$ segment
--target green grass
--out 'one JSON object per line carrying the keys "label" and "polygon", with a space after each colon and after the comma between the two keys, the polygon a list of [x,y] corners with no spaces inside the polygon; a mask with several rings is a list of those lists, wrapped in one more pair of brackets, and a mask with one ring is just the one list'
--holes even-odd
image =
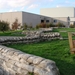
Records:
{"label": "green grass", "polygon": [[17,31],[19,30],[15,31],[9,31],[1,32],[0,30],[0,36],[25,36],[25,35],[20,33],[23,31]]}
{"label": "green grass", "polygon": [[[62,37],[64,38],[68,38],[68,32],[75,32],[75,28],[60,28],[52,30],[55,32],[59,32]],[[74,36],[73,38],[75,39]]]}
{"label": "green grass", "polygon": [[64,31],[71,32],[75,32],[75,28],[57,28],[59,29],[55,29],[54,31],[59,31],[57,32]]}
{"label": "green grass", "polygon": [[[60,33],[63,38],[68,38],[68,32],[75,32],[75,28],[57,28],[59,29],[54,29],[53,32],[60,32]],[[18,30],[16,31],[7,31],[3,33],[4,32],[0,32],[0,36],[26,36],[23,34],[19,34],[23,31],[22,30]],[[62,31],[67,31],[65,32],[61,32]]]}
{"label": "green grass", "polygon": [[32,54],[43,57],[47,59],[54,60],[55,61],[57,66],[58,66],[60,73],[60,75],[75,75],[75,55],[70,54],[70,52],[68,40],[54,40],[56,41],[51,41],[38,43],[34,44],[11,44],[6,46],[10,47],[21,50],[22,51],[27,53]]}

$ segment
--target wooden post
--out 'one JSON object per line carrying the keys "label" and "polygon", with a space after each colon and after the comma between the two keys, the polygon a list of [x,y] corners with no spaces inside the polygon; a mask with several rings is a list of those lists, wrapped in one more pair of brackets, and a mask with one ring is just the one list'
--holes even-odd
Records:
{"label": "wooden post", "polygon": [[72,35],[72,33],[70,32],[68,32],[68,36],[70,48],[70,51],[73,55],[75,52],[74,53],[75,48],[73,46]]}

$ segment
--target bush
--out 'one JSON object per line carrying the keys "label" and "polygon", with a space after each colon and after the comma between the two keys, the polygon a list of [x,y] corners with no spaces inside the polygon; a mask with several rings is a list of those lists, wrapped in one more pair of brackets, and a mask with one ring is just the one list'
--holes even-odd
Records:
{"label": "bush", "polygon": [[75,27],[72,23],[70,26],[70,28],[75,28]]}
{"label": "bush", "polygon": [[4,21],[0,21],[0,31],[4,31],[2,32],[9,30],[9,23]]}
{"label": "bush", "polygon": [[23,30],[25,30],[29,27],[28,26],[25,22],[23,26],[22,25]]}
{"label": "bush", "polygon": [[43,23],[39,23],[41,24],[36,25],[36,29],[41,28],[49,28],[49,24]]}
{"label": "bush", "polygon": [[62,23],[58,22],[59,23],[55,26],[60,27],[64,27],[66,26]]}
{"label": "bush", "polygon": [[19,28],[20,24],[19,22],[18,24],[18,19],[16,19],[14,23],[12,25],[12,30],[17,30]]}
{"label": "bush", "polygon": [[31,25],[29,25],[28,28],[32,29],[34,27]]}
{"label": "bush", "polygon": [[37,26],[36,24],[36,29],[40,28],[39,27],[39,23]]}
{"label": "bush", "polygon": [[51,24],[50,22],[49,27],[55,27],[56,25],[55,26],[52,22]]}
{"label": "bush", "polygon": [[46,24],[46,28],[49,28],[51,26],[48,24]]}

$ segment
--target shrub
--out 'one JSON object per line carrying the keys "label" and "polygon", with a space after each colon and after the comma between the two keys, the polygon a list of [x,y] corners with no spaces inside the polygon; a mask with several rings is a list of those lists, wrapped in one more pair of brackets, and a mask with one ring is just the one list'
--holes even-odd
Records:
{"label": "shrub", "polygon": [[75,27],[72,23],[70,26],[70,28],[74,28]]}
{"label": "shrub", "polygon": [[55,27],[55,26],[52,22],[51,24],[50,22],[49,27]]}
{"label": "shrub", "polygon": [[4,21],[0,21],[0,31],[4,31],[2,32],[9,30],[9,23]]}
{"label": "shrub", "polygon": [[37,30],[39,28],[47,28],[47,24],[45,23],[41,23],[37,25],[36,26]]}
{"label": "shrub", "polygon": [[48,24],[46,24],[46,28],[49,28],[51,26]]}
{"label": "shrub", "polygon": [[28,26],[25,22],[23,26],[22,25],[23,30],[25,30],[29,27]]}
{"label": "shrub", "polygon": [[40,28],[39,27],[39,23],[37,26],[36,24],[36,29]]}
{"label": "shrub", "polygon": [[18,23],[18,19],[15,19],[15,21],[12,25],[12,30],[17,30],[20,25],[20,23]]}
{"label": "shrub", "polygon": [[32,29],[33,28],[32,25],[29,25],[28,28]]}
{"label": "shrub", "polygon": [[62,23],[58,22],[59,23],[55,26],[60,27],[64,27],[66,26]]}

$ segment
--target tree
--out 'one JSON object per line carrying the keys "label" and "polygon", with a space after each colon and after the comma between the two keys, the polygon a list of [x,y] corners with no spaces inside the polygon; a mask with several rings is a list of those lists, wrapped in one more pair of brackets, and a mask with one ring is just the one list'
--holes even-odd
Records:
{"label": "tree", "polygon": [[20,25],[20,23],[18,23],[18,19],[15,19],[15,21],[12,25],[12,29],[15,30],[17,30]]}
{"label": "tree", "polygon": [[4,31],[2,32],[9,30],[9,23],[4,21],[0,21],[0,31]]}

